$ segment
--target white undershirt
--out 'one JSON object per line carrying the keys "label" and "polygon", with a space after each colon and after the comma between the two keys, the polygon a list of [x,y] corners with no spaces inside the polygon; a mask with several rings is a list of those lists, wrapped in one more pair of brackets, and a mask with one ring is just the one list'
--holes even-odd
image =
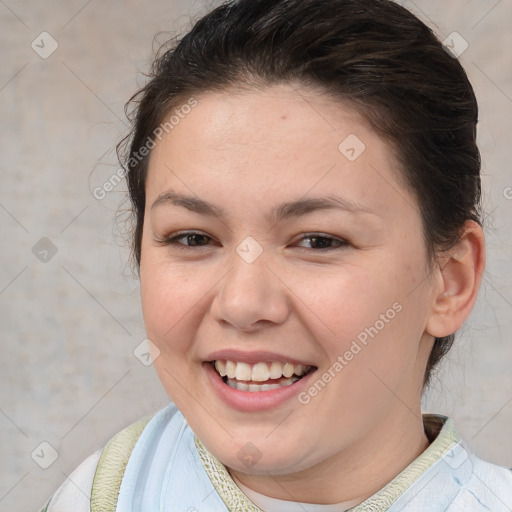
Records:
{"label": "white undershirt", "polygon": [[264,512],[345,512],[362,502],[359,499],[332,504],[314,504],[282,500],[269,497],[248,488],[237,480],[236,484],[249,499]]}

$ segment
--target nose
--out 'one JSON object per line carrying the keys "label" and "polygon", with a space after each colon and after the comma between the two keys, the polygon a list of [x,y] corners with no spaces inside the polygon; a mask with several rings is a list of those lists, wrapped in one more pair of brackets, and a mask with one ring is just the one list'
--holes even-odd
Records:
{"label": "nose", "polygon": [[269,267],[264,253],[254,261],[249,263],[237,254],[233,256],[231,268],[219,284],[218,290],[212,302],[211,313],[216,321],[226,326],[232,326],[243,332],[253,332],[273,324],[281,324],[286,321],[290,313],[290,302],[287,287],[275,269]]}

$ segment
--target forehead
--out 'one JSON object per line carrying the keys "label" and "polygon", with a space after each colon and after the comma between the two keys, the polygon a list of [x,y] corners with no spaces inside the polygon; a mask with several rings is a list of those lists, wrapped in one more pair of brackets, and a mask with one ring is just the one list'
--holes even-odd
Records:
{"label": "forehead", "polygon": [[[318,143],[323,134],[325,144],[332,144],[327,135],[336,133],[335,139],[345,130],[355,129],[360,131],[371,132],[371,127],[350,103],[341,101],[321,90],[290,83],[251,89],[231,88],[227,90],[203,93],[196,97],[196,106],[180,119],[167,133],[177,139],[186,128],[189,148],[191,144],[197,149],[207,149],[211,147],[216,150],[228,149],[232,150],[234,145],[245,143],[248,147],[262,145],[269,147],[280,147],[280,152],[285,149],[283,142],[291,149],[298,145],[301,140],[315,137]],[[171,110],[180,111],[180,103]]]}
{"label": "forehead", "polygon": [[414,198],[399,183],[399,165],[388,143],[377,134],[354,108],[326,94],[289,84],[280,84],[262,89],[210,92],[196,96],[197,104],[166,133],[151,152],[146,191],[149,200],[154,199],[168,187],[185,191],[203,197],[216,198],[232,203],[238,198],[240,202],[286,195],[294,198],[312,193],[341,192],[351,200],[362,204],[369,202],[381,210],[402,202],[405,208],[415,208]]}

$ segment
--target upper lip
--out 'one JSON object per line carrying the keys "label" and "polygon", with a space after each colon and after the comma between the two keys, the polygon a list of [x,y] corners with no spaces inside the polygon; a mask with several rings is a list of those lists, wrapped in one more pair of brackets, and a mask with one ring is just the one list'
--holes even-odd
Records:
{"label": "upper lip", "polygon": [[270,351],[241,351],[237,349],[223,349],[211,353],[205,361],[210,362],[220,360],[228,360],[236,362],[244,362],[250,364],[255,364],[261,362],[271,362],[275,361],[283,363],[290,363],[295,365],[314,366],[311,362],[299,359],[283,354]]}

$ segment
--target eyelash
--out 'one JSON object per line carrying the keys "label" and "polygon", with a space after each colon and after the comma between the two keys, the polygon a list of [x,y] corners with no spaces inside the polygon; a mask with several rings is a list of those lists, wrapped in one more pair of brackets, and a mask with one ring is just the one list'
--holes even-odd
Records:
{"label": "eyelash", "polygon": [[[213,238],[200,232],[190,231],[186,231],[178,234],[162,238],[155,238],[156,243],[161,246],[169,246],[173,245],[180,249],[187,249],[197,247],[205,247],[205,245],[193,246],[182,244],[177,241],[190,236],[198,235],[210,239]],[[350,245],[346,240],[340,239],[320,233],[308,233],[299,240],[301,241],[307,239],[319,239],[330,240],[330,241],[338,244],[337,247],[325,247],[317,249],[307,248],[316,251],[328,251],[345,247]]]}

